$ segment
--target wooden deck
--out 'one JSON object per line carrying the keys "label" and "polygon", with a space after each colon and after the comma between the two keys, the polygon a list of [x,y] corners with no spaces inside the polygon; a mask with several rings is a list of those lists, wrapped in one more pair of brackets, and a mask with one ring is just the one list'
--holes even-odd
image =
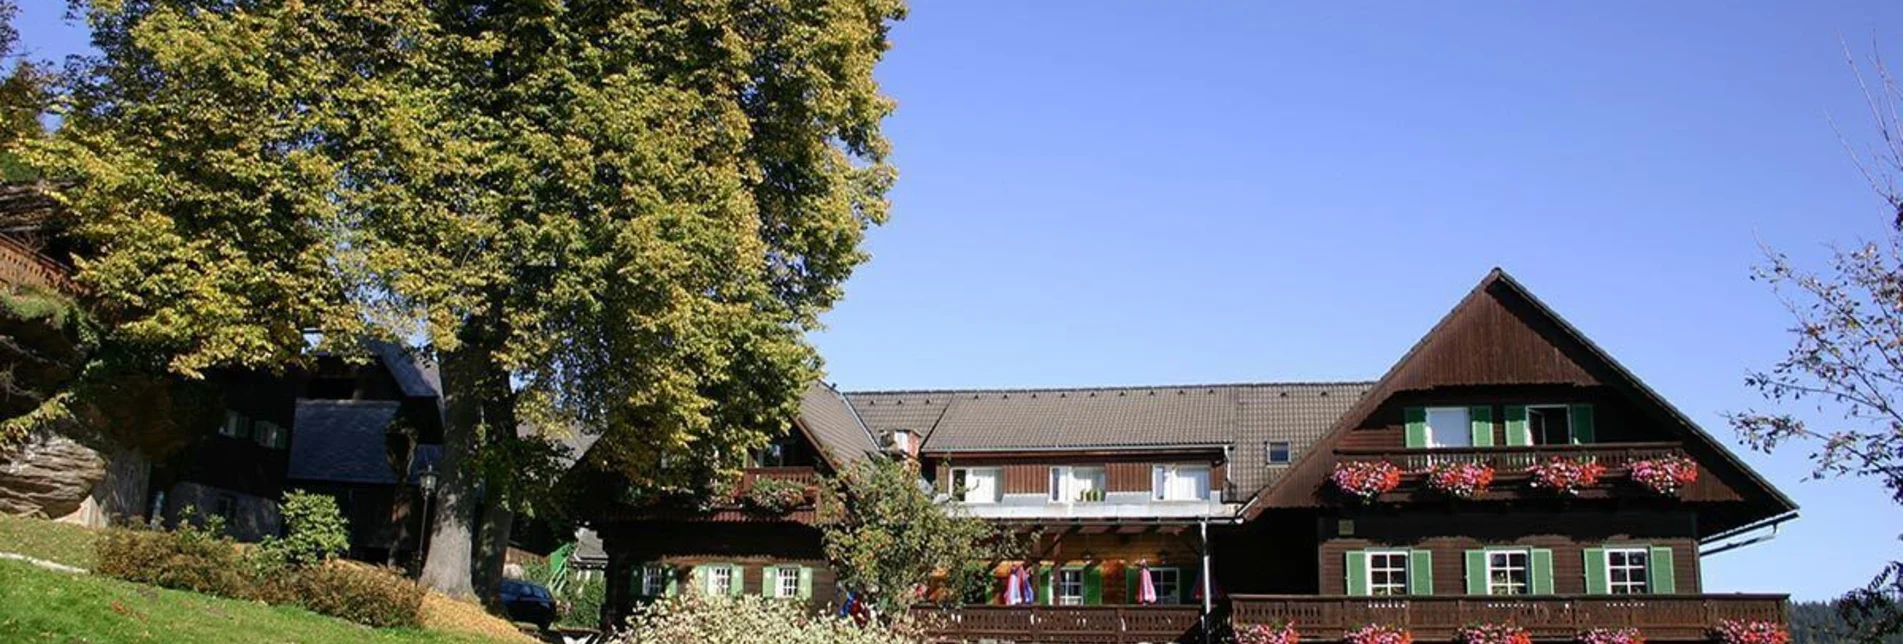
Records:
{"label": "wooden deck", "polygon": [[73,293],[77,289],[68,275],[68,269],[56,263],[19,241],[0,235],[0,283],[9,286],[33,286],[55,291]]}
{"label": "wooden deck", "polygon": [[1126,606],[969,606],[961,608],[914,608],[910,614],[925,626],[931,643],[991,641],[1087,643],[1167,643],[1200,641],[1200,606]]}
{"label": "wooden deck", "polygon": [[1345,633],[1372,622],[1409,629],[1417,640],[1449,641],[1460,626],[1484,623],[1511,623],[1527,629],[1535,639],[1551,641],[1574,641],[1578,633],[1595,628],[1638,628],[1648,641],[1709,642],[1711,628],[1724,619],[1787,622],[1787,595],[1532,596],[1515,598],[1493,598],[1453,596],[1376,598],[1358,597],[1237,595],[1231,598],[1232,616],[1236,628],[1284,621],[1294,624],[1305,640],[1340,640]]}

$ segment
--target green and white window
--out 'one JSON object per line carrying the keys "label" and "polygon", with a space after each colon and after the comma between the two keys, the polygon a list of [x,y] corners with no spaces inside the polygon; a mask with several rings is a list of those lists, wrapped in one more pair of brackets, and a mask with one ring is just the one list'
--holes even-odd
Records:
{"label": "green and white window", "polygon": [[1054,579],[1054,596],[1058,605],[1084,605],[1085,601],[1084,586],[1084,570],[1075,568],[1057,569]]}
{"label": "green and white window", "polygon": [[1433,595],[1431,553],[1425,550],[1393,549],[1350,550],[1346,555],[1346,574],[1345,587],[1348,595],[1367,596]]}
{"label": "green and white window", "polygon": [[734,590],[738,584],[735,568],[728,566],[723,566],[710,569],[706,576],[707,584],[705,590],[709,595],[728,595],[735,594]]}
{"label": "green and white window", "polygon": [[1554,593],[1553,578],[1553,554],[1550,549],[1536,548],[1505,547],[1470,550],[1465,553],[1465,565],[1468,594],[1505,596],[1524,595],[1546,595]]}
{"label": "green and white window", "polygon": [[1622,544],[1584,550],[1585,581],[1587,594],[1594,595],[1621,594],[1671,594],[1676,592],[1675,573],[1673,566],[1674,557],[1671,548],[1644,544]]}
{"label": "green and white window", "polygon": [[1596,437],[1593,406],[1586,404],[1533,404],[1529,405],[1514,405],[1505,407],[1507,445],[1515,446],[1548,445],[1578,445],[1595,443]]}
{"label": "green and white window", "polygon": [[672,595],[672,577],[667,566],[659,564],[648,564],[641,567],[638,572],[639,590],[638,595],[644,597],[663,597]]}
{"label": "green and white window", "polygon": [[806,599],[811,597],[812,581],[812,568],[801,566],[770,566],[762,569],[762,591],[765,596],[782,599]]}
{"label": "green and white window", "polygon": [[800,569],[792,567],[779,567],[773,569],[774,585],[774,596],[781,598],[795,598],[799,596],[799,589]]}
{"label": "green and white window", "polygon": [[1494,445],[1492,406],[1459,407],[1443,406],[1438,407],[1409,407],[1404,409],[1405,433],[1405,445],[1410,448],[1444,448],[1489,447]]}

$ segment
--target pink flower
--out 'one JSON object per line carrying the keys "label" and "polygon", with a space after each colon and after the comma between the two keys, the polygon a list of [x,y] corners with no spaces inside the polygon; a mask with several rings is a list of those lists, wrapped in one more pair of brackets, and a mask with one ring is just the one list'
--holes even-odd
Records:
{"label": "pink flower", "polygon": [[1241,631],[1237,633],[1237,644],[1296,644],[1300,641],[1299,634],[1290,622],[1279,622],[1273,625],[1259,624]]}
{"label": "pink flower", "polygon": [[1391,491],[1400,485],[1401,477],[1401,470],[1393,464],[1383,461],[1352,461],[1338,463],[1329,478],[1335,487],[1343,492],[1359,498],[1364,501],[1371,501],[1384,493]]}
{"label": "pink flower", "polygon": [[1682,455],[1670,455],[1653,459],[1647,459],[1634,462],[1630,467],[1630,473],[1633,480],[1663,495],[1674,495],[1681,489],[1697,480],[1698,470],[1696,463],[1691,459]]}
{"label": "pink flower", "polygon": [[1645,640],[1637,629],[1627,628],[1623,629],[1593,629],[1580,634],[1578,640],[1580,644],[1644,644]]}
{"label": "pink flower", "polygon": [[1358,630],[1347,634],[1344,638],[1344,644],[1413,644],[1411,633],[1397,627],[1377,624],[1369,624]]}
{"label": "pink flower", "polygon": [[1487,490],[1493,481],[1495,473],[1491,466],[1475,463],[1449,463],[1436,466],[1427,471],[1425,481],[1426,487],[1460,499],[1470,499]]}
{"label": "pink flower", "polygon": [[1478,624],[1461,627],[1456,633],[1456,641],[1466,644],[1533,644],[1530,635],[1525,629],[1509,624]]}
{"label": "pink flower", "polygon": [[1577,495],[1580,489],[1596,485],[1607,468],[1595,462],[1554,457],[1549,461],[1529,467],[1526,471],[1532,478],[1531,484],[1535,487],[1548,488],[1565,495]]}
{"label": "pink flower", "polygon": [[1781,624],[1765,621],[1743,620],[1722,620],[1713,630],[1719,642],[1726,644],[1789,644],[1791,640],[1788,630]]}

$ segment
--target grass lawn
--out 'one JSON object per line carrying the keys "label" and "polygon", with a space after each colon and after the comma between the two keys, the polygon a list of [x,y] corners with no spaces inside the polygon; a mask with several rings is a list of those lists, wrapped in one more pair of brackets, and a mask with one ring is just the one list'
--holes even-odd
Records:
{"label": "grass lawn", "polygon": [[279,607],[157,588],[89,575],[74,575],[44,570],[21,562],[0,560],[0,642],[189,642],[209,644],[289,643],[310,644],[378,643],[471,644],[497,641],[472,635],[422,630],[372,629],[295,608]]}
{"label": "grass lawn", "polygon": [[82,526],[0,514],[0,552],[11,552],[87,569],[91,569],[94,561],[94,541],[96,532]]}

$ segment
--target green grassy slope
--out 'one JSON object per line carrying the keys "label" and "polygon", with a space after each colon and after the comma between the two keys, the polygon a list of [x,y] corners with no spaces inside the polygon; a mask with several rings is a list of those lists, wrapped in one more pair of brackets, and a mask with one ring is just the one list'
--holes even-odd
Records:
{"label": "green grassy slope", "polygon": [[100,577],[52,572],[14,561],[0,561],[0,642],[190,642],[208,644],[292,643],[305,644],[360,643],[474,644],[490,640],[436,631],[372,629],[289,607],[275,607],[141,585]]}
{"label": "green grassy slope", "polygon": [[0,552],[10,552],[91,570],[94,560],[94,542],[97,532],[81,526],[0,514]]}

